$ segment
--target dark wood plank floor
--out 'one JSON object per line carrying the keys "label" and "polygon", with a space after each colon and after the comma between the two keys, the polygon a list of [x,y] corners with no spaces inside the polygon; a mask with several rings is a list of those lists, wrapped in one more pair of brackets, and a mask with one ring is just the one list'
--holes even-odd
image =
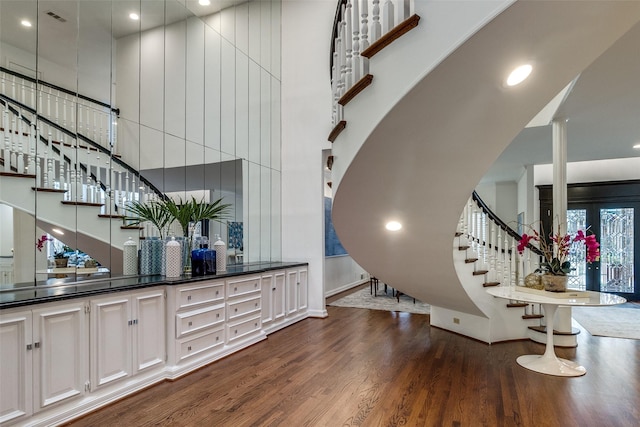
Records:
{"label": "dark wood plank floor", "polygon": [[271,335],[264,341],[173,382],[162,383],[76,421],[71,426],[417,426],[640,426],[640,340],[592,337],[584,329],[578,338],[579,346],[574,349],[557,349],[558,355],[578,362],[587,368],[587,375],[576,378],[559,378],[531,372],[516,364],[517,355],[543,352],[544,347],[529,340],[489,345],[429,326],[429,316],[425,315],[335,307],[328,307],[329,317],[325,319],[308,319]]}

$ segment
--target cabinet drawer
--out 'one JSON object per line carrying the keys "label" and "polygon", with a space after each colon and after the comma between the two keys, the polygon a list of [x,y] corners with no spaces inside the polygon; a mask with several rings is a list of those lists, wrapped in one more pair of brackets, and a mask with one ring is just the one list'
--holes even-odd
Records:
{"label": "cabinet drawer", "polygon": [[190,357],[213,350],[224,345],[224,332],[222,328],[217,328],[219,329],[204,332],[177,342],[177,360],[182,361]]}
{"label": "cabinet drawer", "polygon": [[185,287],[177,290],[177,304],[179,309],[205,303],[209,303],[222,302],[224,298],[224,288],[223,283],[211,283],[213,284]]}
{"label": "cabinet drawer", "polygon": [[262,297],[258,296],[253,298],[240,301],[234,301],[227,303],[228,308],[229,320],[251,313],[260,312],[261,308],[261,298]]}
{"label": "cabinet drawer", "polygon": [[232,280],[227,282],[227,292],[228,298],[250,294],[256,292],[260,292],[260,276],[253,276],[255,277],[245,278],[241,280]]}
{"label": "cabinet drawer", "polygon": [[180,338],[185,335],[202,330],[206,328],[214,326],[223,322],[225,318],[223,304],[211,307],[207,307],[196,310],[176,314],[176,338]]}
{"label": "cabinet drawer", "polygon": [[227,323],[226,327],[227,329],[227,333],[228,341],[232,342],[248,335],[256,332],[261,329],[261,320],[260,315],[244,320],[234,323]]}

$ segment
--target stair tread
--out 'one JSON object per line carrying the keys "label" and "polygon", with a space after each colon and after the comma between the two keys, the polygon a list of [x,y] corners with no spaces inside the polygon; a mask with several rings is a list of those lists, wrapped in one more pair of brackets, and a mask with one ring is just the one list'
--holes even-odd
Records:
{"label": "stair tread", "polygon": [[479,260],[477,259],[479,258],[467,258],[466,260],[465,258],[465,263],[473,263]]}
{"label": "stair tread", "polygon": [[15,172],[0,172],[0,176],[14,177],[21,178],[26,178],[35,179],[36,177],[36,175],[32,174],[23,174]]}
{"label": "stair tread", "polygon": [[65,193],[69,190],[59,189],[50,188],[40,187],[31,187],[33,191],[41,192],[60,193]]}
{"label": "stair tread", "polygon": [[392,29],[373,43],[366,49],[361,52],[361,56],[368,58],[370,58],[397,39],[409,31],[417,26],[421,17],[415,14],[410,17]]}
{"label": "stair tread", "polygon": [[522,318],[525,319],[537,319],[542,318],[545,316],[541,314],[529,314],[527,315],[523,315]]}
{"label": "stair tread", "polygon": [[364,76],[357,82],[338,100],[338,104],[344,106],[351,100],[372,83],[373,78],[373,74],[368,74]]}
{"label": "stair tread", "polygon": [[126,218],[122,215],[114,214],[98,214],[98,217],[102,218],[106,218],[121,219]]}
{"label": "stair tread", "polygon": [[459,237],[463,235],[463,233],[461,232],[456,232],[455,235],[455,237]]}
{"label": "stair tread", "polygon": [[499,286],[500,284],[500,282],[485,282],[484,284],[483,282],[483,287],[490,287]]}
{"label": "stair tread", "polygon": [[509,303],[505,305],[509,308],[520,307],[524,307],[528,306],[528,303]]}
{"label": "stair tread", "polygon": [[340,122],[336,124],[336,125],[331,132],[328,138],[329,141],[333,143],[341,132],[346,128],[346,126],[347,122],[345,120],[341,120]]}
{"label": "stair tread", "polygon": [[[571,332],[558,331],[554,329],[553,331],[553,335],[558,335],[569,336],[578,335],[580,332],[580,330],[576,328],[572,328]],[[547,332],[546,326],[528,326],[528,329],[530,329],[538,332],[545,333]]]}
{"label": "stair tread", "polygon": [[483,275],[489,272],[487,271],[489,270],[477,270],[479,271],[474,271],[473,274],[475,276],[479,275]]}
{"label": "stair tread", "polygon": [[124,225],[119,228],[124,229],[130,229],[141,230],[145,227],[142,226],[134,225]]}
{"label": "stair tread", "polygon": [[105,205],[100,203],[95,203],[76,201],[62,201],[61,203],[66,205],[85,206],[91,206],[100,207]]}
{"label": "stair tread", "polygon": [[461,251],[463,251],[468,249],[471,247],[468,245],[462,245],[457,248]]}

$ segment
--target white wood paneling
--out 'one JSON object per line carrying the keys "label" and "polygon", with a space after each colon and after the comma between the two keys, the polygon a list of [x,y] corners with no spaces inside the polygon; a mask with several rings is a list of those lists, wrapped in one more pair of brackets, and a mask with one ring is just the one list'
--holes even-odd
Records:
{"label": "white wood paneling", "polygon": [[243,54],[249,55],[249,2],[235,6],[235,24],[236,46]]}
{"label": "white wood paneling", "polygon": [[248,158],[250,162],[259,164],[261,156],[261,72],[260,68],[256,62],[249,60],[249,101],[248,134],[249,143],[248,152]]}
{"label": "white wood paneling", "polygon": [[[204,33],[205,25],[199,18],[193,17],[187,20],[186,49],[186,100],[185,104],[186,110],[186,136],[187,140],[203,145],[204,141],[204,95],[205,93],[203,89],[205,80],[205,38]],[[198,162],[201,163],[202,159]]]}
{"label": "white wood paneling", "polygon": [[[273,77],[271,80],[271,167],[277,170],[281,170],[281,91],[281,82]],[[299,139],[296,143],[300,143]]]}
{"label": "white wood paneling", "polygon": [[236,61],[235,59],[236,51],[234,47],[228,40],[221,39],[221,95],[220,99],[221,105],[221,151],[231,155],[235,155],[235,137],[236,121],[235,117],[236,105]]}
{"label": "white wood paneling", "polygon": [[152,291],[142,293],[133,296],[132,301],[133,317],[135,321],[133,332],[133,352],[134,374],[151,368],[163,366],[165,362],[166,355],[165,334],[165,292],[163,287]]}
{"label": "white wood paneling", "polygon": [[3,360],[0,364],[0,424],[28,416],[32,413],[32,350],[27,350],[27,345],[32,345],[32,315],[30,311],[26,311],[0,317],[0,360]]}
{"label": "white wood paneling", "polygon": [[245,245],[244,258],[245,262],[253,262],[260,261],[260,240],[261,236],[260,227],[260,217],[261,213],[260,204],[260,185],[261,173],[259,165],[249,162],[248,165],[248,189],[249,201],[248,206],[243,207],[248,210],[249,221],[250,227],[245,231],[248,239],[248,253]]}
{"label": "white wood paneling", "polygon": [[271,171],[268,167],[261,166],[260,169],[261,176],[260,181],[260,233],[260,260],[268,260],[273,259],[271,256],[271,176]]}
{"label": "white wood paneling", "polygon": [[92,387],[96,388],[128,376],[132,375],[131,342],[131,335],[132,331],[128,323],[130,319],[130,302],[128,296],[120,296],[109,298],[102,298],[91,302],[91,345],[90,349],[91,357],[91,377]]}
{"label": "white wood paneling", "polygon": [[271,75],[265,70],[261,68],[260,75],[260,155],[259,162],[262,166],[271,167],[271,107]]}
{"label": "white wood paneling", "polygon": [[282,259],[282,242],[281,231],[282,227],[281,220],[281,173],[278,171],[272,170],[271,175],[271,224],[271,260],[278,260]]}
{"label": "white wood paneling", "polygon": [[235,152],[237,158],[248,159],[249,119],[249,58],[240,52],[236,51],[236,66],[235,70],[236,74],[236,100],[235,119],[236,127]]}
{"label": "white wood paneling", "polygon": [[271,17],[271,1],[259,2],[261,7],[260,38],[260,64],[265,70],[270,71],[271,69],[271,34],[272,30]]}
{"label": "white wood paneling", "polygon": [[164,80],[164,128],[165,132],[180,138],[184,138],[185,134],[186,82],[186,74],[187,62],[186,53],[187,49],[186,44],[186,21],[181,21],[165,27],[165,60],[163,67],[165,71]]}
{"label": "white wood paneling", "polygon": [[282,5],[280,0],[272,0],[271,17],[271,24],[272,28],[271,35],[271,52],[270,71],[273,76],[279,80],[281,77],[281,25],[282,19],[281,15],[282,11]]}
{"label": "white wood paneling", "polygon": [[233,44],[235,44],[235,8],[232,7],[224,9],[220,12],[220,32],[223,37],[228,41]]}
{"label": "white wood paneling", "polygon": [[253,60],[258,63],[260,62],[261,32],[260,28],[261,24],[261,2],[252,1],[254,2],[249,2],[249,57]]}
{"label": "white wood paneling", "polygon": [[204,92],[205,96],[204,103],[205,131],[205,145],[220,151],[221,113],[221,39],[219,34],[207,26],[205,30],[205,79]]}
{"label": "white wood paneling", "polygon": [[[140,77],[139,95],[140,93],[140,123],[145,126],[158,130],[163,130],[164,110],[164,94],[165,78],[164,73],[165,51],[165,45],[164,28],[161,27],[141,33],[140,60]],[[119,89],[118,93],[122,93]]]}

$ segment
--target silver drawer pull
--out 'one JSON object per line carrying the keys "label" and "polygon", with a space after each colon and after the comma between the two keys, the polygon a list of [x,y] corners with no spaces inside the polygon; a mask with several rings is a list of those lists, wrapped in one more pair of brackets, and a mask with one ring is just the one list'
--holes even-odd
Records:
{"label": "silver drawer pull", "polygon": [[192,297],[190,296],[192,295],[188,295],[187,298],[188,301],[190,301]]}
{"label": "silver drawer pull", "polygon": [[237,312],[238,310],[236,307],[234,311]]}
{"label": "silver drawer pull", "polygon": [[190,327],[192,326],[192,322],[190,320],[188,323],[189,328]]}
{"label": "silver drawer pull", "polygon": [[218,313],[217,312],[216,317],[219,318],[220,314]]}
{"label": "silver drawer pull", "polygon": [[190,351],[191,351],[191,346],[188,346],[187,350]]}
{"label": "silver drawer pull", "polygon": [[258,307],[258,303],[255,303],[255,307]]}

